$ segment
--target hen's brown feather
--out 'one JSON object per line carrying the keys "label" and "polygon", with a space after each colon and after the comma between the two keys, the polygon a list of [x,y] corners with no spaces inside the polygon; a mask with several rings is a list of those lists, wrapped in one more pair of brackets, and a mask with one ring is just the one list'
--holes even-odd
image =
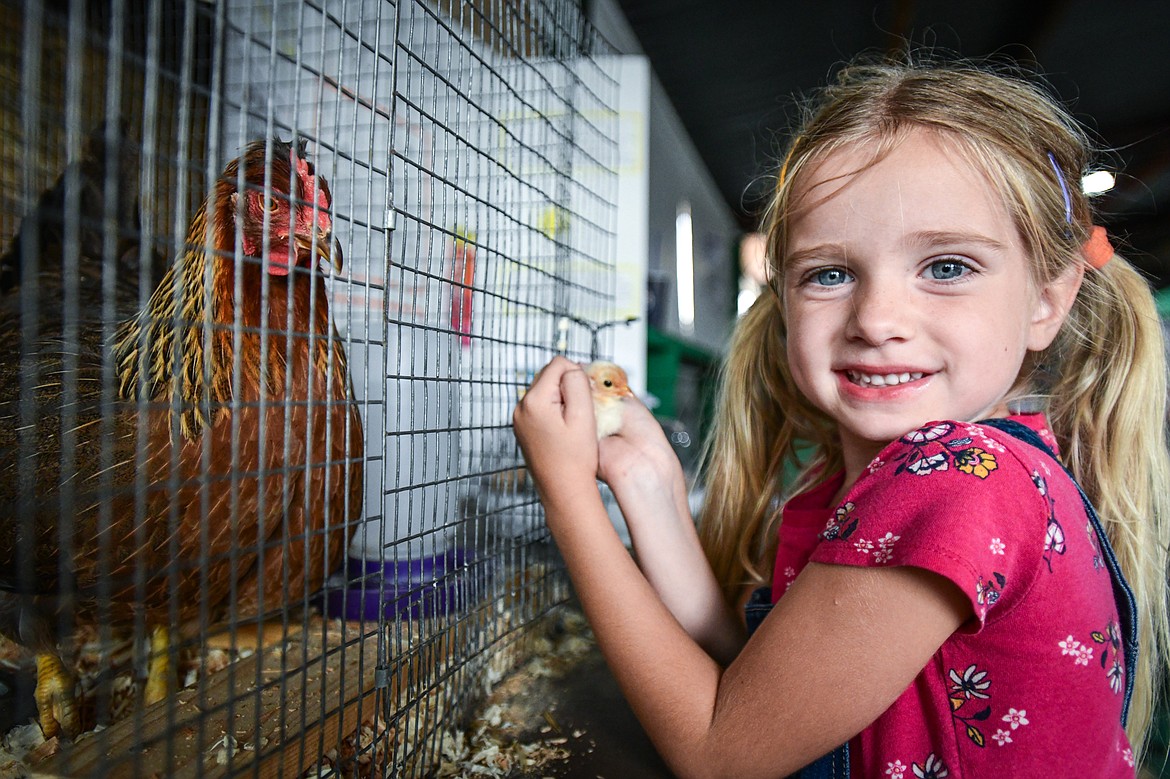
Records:
{"label": "hen's brown feather", "polygon": [[[118,318],[131,314],[138,306],[138,279],[141,271],[156,283],[165,270],[165,262],[159,253],[141,247],[138,191],[141,159],[136,143],[128,136],[129,124],[121,120],[108,128],[106,122],[96,126],[87,137],[79,158],[71,162],[50,188],[41,195],[0,260],[0,327],[20,327],[21,294],[15,294],[14,288],[28,288],[34,277],[42,303],[38,311],[38,324],[51,330],[64,310],[60,303],[65,295],[67,244],[76,247],[76,272],[72,279],[79,302],[77,313],[89,324],[99,324],[106,293],[104,277],[109,270],[113,273],[113,300]],[[39,264],[34,275],[26,265],[25,251],[35,252]]]}
{"label": "hen's brown feather", "polygon": [[[59,639],[52,616],[68,604],[78,620],[101,619],[118,624],[142,613],[149,622],[167,622],[173,606],[181,622],[222,616],[229,607],[240,618],[279,608],[318,588],[343,555],[350,524],[361,517],[363,430],[349,391],[345,355],[330,322],[326,289],[313,255],[287,276],[269,276],[264,296],[265,268],[257,258],[235,259],[235,206],[239,198],[264,186],[265,144],[258,141],[224,171],[216,191],[192,221],[186,251],[168,271],[145,310],[122,325],[114,343],[103,343],[99,330],[83,330],[70,348],[51,335],[40,340],[34,352],[0,366],[0,630],[29,645]],[[272,188],[295,195],[300,188],[293,165],[304,151],[275,141],[269,154]],[[35,428],[21,432],[21,376],[32,361],[42,377],[32,402]],[[19,339],[0,330],[0,348],[6,356],[21,355]],[[33,456],[32,482],[21,483],[17,459],[21,452]],[[35,613],[24,610],[18,592],[34,595]],[[244,166],[245,189],[237,193],[237,164]],[[17,511],[36,508],[19,522]]]}

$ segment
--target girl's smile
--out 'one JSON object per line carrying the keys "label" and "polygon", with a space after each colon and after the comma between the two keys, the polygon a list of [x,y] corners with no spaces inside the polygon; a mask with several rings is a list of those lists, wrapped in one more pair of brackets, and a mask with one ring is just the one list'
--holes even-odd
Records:
{"label": "girl's smile", "polygon": [[843,384],[841,391],[855,396],[859,399],[891,398],[923,389],[933,375],[933,371],[902,369],[875,369],[852,368],[836,371]]}
{"label": "girl's smile", "polygon": [[917,128],[875,164],[873,143],[864,143],[832,154],[797,182],[794,200],[800,212],[792,219],[782,275],[789,364],[799,389],[839,425],[849,483],[888,442],[927,422],[945,419],[971,420],[1002,413],[1002,403],[1015,384],[1026,352],[1047,346],[1060,324],[1048,290],[1037,290],[1029,271],[1029,258],[1012,218],[989,181],[965,160],[955,139]]}

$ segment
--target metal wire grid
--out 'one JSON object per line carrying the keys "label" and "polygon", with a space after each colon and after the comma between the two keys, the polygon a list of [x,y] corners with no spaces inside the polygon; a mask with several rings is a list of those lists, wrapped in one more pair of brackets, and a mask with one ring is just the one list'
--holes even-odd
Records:
{"label": "metal wire grid", "polygon": [[[414,398],[408,429],[434,433],[398,438],[397,462],[431,462],[436,451],[464,474],[454,481],[424,472],[409,479],[417,487],[386,514],[407,518],[407,526],[376,540],[385,557],[400,560],[444,543],[465,553],[461,582],[475,605],[457,618],[461,661],[433,669],[426,694],[447,697],[434,704],[459,710],[467,677],[498,674],[524,652],[522,629],[567,595],[566,583],[548,549],[535,496],[525,484],[510,427],[511,408],[536,369],[551,356],[558,319],[565,314],[600,317],[612,315],[614,279],[613,230],[616,83],[610,63],[585,57],[577,9],[543,6],[521,9],[497,5],[494,12],[470,7],[439,9],[418,5],[402,9],[397,103],[392,170],[401,172],[402,187],[392,187],[394,198],[421,205],[420,209],[396,208],[397,223],[389,239],[388,292],[398,290],[400,306],[387,305],[401,372],[389,381]],[[442,751],[441,730],[431,730],[431,741],[413,741],[414,752]],[[411,627],[410,619],[399,622],[395,650]],[[423,312],[405,309],[400,303],[421,300]],[[470,29],[473,36],[449,47],[455,36]]]}
{"label": "metal wire grid", "polygon": [[[349,554],[318,596],[303,577],[274,611],[245,613],[232,601],[223,615],[205,603],[163,651],[193,685],[147,709],[133,701],[133,668],[146,663],[150,626],[142,614],[120,624],[99,597],[95,613],[67,610],[59,620],[82,675],[85,725],[106,725],[37,765],[68,774],[426,775],[440,760],[450,731],[482,691],[525,655],[529,629],[568,593],[510,431],[511,408],[536,371],[557,349],[582,360],[596,348],[590,329],[614,315],[617,67],[574,3],[565,2],[205,2],[163,0],[145,5],[109,2],[0,5],[11,35],[4,39],[3,192],[20,194],[0,201],[5,249],[37,222],[35,204],[64,166],[91,151],[105,164],[65,175],[62,255],[37,266],[39,248],[21,248],[23,279],[0,300],[20,339],[4,359],[23,368],[43,357],[36,336],[59,326],[67,346],[97,328],[107,340],[126,313],[145,305],[163,267],[184,250],[190,216],[248,140],[276,137],[305,139],[317,173],[332,186],[332,230],[346,257],[342,273],[326,278],[331,322],[340,340],[325,337],[329,367],[345,357],[363,434],[364,508],[342,520]],[[302,453],[284,468],[249,470],[241,459],[238,423],[229,478],[195,474],[206,501],[266,474],[310,473],[337,464]],[[0,439],[0,453],[34,455],[43,444],[28,398],[39,373],[19,376],[18,418],[23,424],[19,446]],[[27,488],[6,504],[25,515],[45,496],[60,501],[59,538],[70,543],[76,497],[35,495]],[[89,440],[64,414],[60,447],[63,474]],[[263,547],[261,562],[326,532],[286,530]],[[342,404],[313,396],[261,398],[260,406]],[[348,441],[353,431],[327,420],[315,435]],[[198,565],[205,581],[216,560],[204,533]],[[269,145],[261,193],[271,199],[276,177]],[[107,412],[114,396],[109,357],[100,366]],[[7,645],[7,666],[27,669],[29,652]],[[107,195],[93,214],[80,181]],[[127,284],[123,243],[135,246],[132,285]],[[249,550],[231,549],[232,577]],[[174,629],[180,609],[173,591],[167,610]],[[99,239],[95,258],[85,256],[90,232]],[[237,316],[230,329],[238,344],[246,329]],[[268,305],[276,280],[262,286],[261,307]],[[218,647],[213,619],[228,619]],[[141,494],[134,505],[136,522],[148,510]],[[262,343],[283,333],[259,327]],[[239,240],[229,256],[246,265]],[[99,505],[106,525],[121,520]],[[84,276],[90,261],[101,283]],[[36,481],[23,466],[24,488]]]}

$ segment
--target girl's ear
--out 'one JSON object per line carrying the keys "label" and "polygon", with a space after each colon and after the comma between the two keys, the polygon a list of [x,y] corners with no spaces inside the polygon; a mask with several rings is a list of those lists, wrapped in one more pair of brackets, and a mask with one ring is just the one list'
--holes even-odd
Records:
{"label": "girl's ear", "polygon": [[1066,318],[1076,298],[1082,283],[1084,271],[1084,263],[1074,262],[1060,275],[1040,288],[1036,301],[1036,306],[1030,326],[1027,347],[1030,351],[1041,351],[1050,345]]}

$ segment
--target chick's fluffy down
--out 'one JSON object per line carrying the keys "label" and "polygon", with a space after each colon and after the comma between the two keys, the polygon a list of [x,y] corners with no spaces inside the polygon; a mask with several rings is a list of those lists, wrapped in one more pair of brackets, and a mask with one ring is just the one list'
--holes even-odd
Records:
{"label": "chick's fluffy down", "polygon": [[632,397],[633,393],[629,386],[627,374],[621,367],[611,362],[595,361],[585,367],[585,371],[590,381],[593,398],[598,440],[617,433],[621,429],[623,400]]}

